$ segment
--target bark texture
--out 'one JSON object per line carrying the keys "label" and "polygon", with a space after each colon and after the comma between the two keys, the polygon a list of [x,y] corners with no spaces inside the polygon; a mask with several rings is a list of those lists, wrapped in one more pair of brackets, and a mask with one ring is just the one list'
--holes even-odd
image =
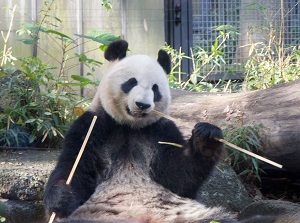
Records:
{"label": "bark texture", "polygon": [[259,124],[263,125],[259,135],[261,139],[261,153],[268,158],[283,165],[283,170],[294,173],[298,175],[300,172],[300,80],[289,83],[278,85],[270,89],[239,93],[221,93],[211,94],[195,93],[177,90],[172,91],[172,104],[170,110],[173,117],[177,118],[185,123],[189,123],[192,128],[195,123],[201,121],[210,122],[219,125],[225,126],[235,122],[240,125]]}

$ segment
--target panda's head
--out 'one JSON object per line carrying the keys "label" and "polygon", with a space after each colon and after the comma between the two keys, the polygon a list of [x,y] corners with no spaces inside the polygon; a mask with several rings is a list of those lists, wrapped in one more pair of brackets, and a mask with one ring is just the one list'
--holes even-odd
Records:
{"label": "panda's head", "polygon": [[98,90],[94,100],[91,106],[93,108],[99,107],[99,103],[105,110],[117,123],[127,125],[133,128],[141,128],[156,122],[160,117],[152,112],[154,109],[167,114],[171,98],[167,76],[166,74],[170,72],[170,59],[166,52],[161,50],[159,51],[157,61],[145,55],[134,55],[126,57],[126,53],[128,45],[127,41],[121,40],[109,45],[105,53],[105,58],[112,63],[107,73],[102,79]]}

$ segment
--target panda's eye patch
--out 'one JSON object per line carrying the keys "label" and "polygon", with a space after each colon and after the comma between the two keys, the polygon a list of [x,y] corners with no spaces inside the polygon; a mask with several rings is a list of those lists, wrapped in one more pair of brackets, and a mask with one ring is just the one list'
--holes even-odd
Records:
{"label": "panda's eye patch", "polygon": [[159,88],[157,84],[154,84],[152,88],[152,90],[154,93],[154,101],[160,101],[162,97],[161,92],[160,94]]}
{"label": "panda's eye patch", "polygon": [[124,93],[129,93],[133,87],[135,87],[137,84],[137,80],[135,78],[131,78],[125,82],[121,85],[121,88]]}

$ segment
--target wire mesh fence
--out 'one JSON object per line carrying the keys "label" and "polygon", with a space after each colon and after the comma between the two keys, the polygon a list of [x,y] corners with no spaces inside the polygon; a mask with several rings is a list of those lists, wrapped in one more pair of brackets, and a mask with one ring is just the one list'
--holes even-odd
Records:
{"label": "wire mesh fence", "polygon": [[[230,76],[244,74],[243,65],[249,57],[250,43],[261,42],[267,42],[274,37],[281,39],[285,47],[299,45],[300,33],[300,0],[295,0],[220,0],[189,0],[192,4],[192,18],[190,22],[193,35],[192,46],[195,48],[200,47],[207,51],[210,51],[221,31],[229,31],[215,28],[221,26],[231,28],[240,34],[229,38],[223,44],[227,47],[222,48],[224,63],[213,71],[217,75],[226,75]],[[164,29],[165,24],[171,22],[163,15],[176,9],[170,8],[160,0],[150,1],[126,0],[121,1],[111,0],[113,7],[108,13],[96,0],[85,2],[81,0],[75,1],[67,0],[65,1],[57,1],[52,11],[53,15],[61,19],[63,23],[59,24],[59,30],[71,35],[75,33],[85,34],[92,29],[99,29],[121,36],[129,41],[132,52],[149,54],[156,57],[157,50],[164,45],[168,30]],[[31,0],[21,1],[13,0],[0,2],[0,7],[13,7],[16,3],[18,6],[17,13],[14,19],[13,32],[11,37],[17,38],[15,31],[20,28],[22,23],[37,21],[39,15],[43,5],[43,1]],[[10,43],[13,47],[13,52],[20,56],[30,54],[32,50],[17,42]],[[10,18],[9,11],[2,10],[0,25],[0,30],[6,31]],[[46,40],[45,49],[50,51],[55,48]],[[179,5],[185,2],[178,0]],[[182,45],[189,41],[183,40]],[[181,13],[190,13],[188,10]],[[99,57],[98,53],[92,56]]]}
{"label": "wire mesh fence", "polygon": [[282,40],[284,47],[295,46],[299,45],[300,37],[300,0],[271,1],[249,0],[242,1],[240,0],[193,0],[193,46],[196,47],[198,46],[209,51],[220,32],[215,30],[216,27],[227,25],[233,28],[240,34],[234,38],[229,38],[225,43],[226,47],[223,50],[223,58],[226,63],[215,69],[213,73],[222,75],[231,74],[243,74],[244,69],[243,63],[245,63],[249,57],[250,44],[260,42],[268,43],[272,38],[277,39],[278,43]]}

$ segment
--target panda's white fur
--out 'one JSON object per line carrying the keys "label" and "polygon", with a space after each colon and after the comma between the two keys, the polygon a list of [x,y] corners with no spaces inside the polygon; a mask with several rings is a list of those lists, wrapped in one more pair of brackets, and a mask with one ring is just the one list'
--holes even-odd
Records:
{"label": "panda's white fur", "polygon": [[[145,55],[131,55],[119,61],[113,61],[107,73],[101,80],[101,82],[96,94],[89,108],[90,110],[95,111],[101,106],[119,123],[128,125],[134,128],[142,128],[157,121],[160,117],[150,112],[154,109],[162,112],[168,115],[168,110],[171,99],[167,77],[165,72],[158,62]],[[138,83],[128,94],[120,91],[121,85],[131,78],[135,78]],[[163,96],[160,101],[153,102],[154,94],[151,87],[155,84],[157,84],[160,92]],[[142,110],[136,105],[137,101],[152,105],[148,109]],[[131,113],[137,115],[130,115],[127,110],[128,108]],[[144,116],[140,117],[142,112]]]}

